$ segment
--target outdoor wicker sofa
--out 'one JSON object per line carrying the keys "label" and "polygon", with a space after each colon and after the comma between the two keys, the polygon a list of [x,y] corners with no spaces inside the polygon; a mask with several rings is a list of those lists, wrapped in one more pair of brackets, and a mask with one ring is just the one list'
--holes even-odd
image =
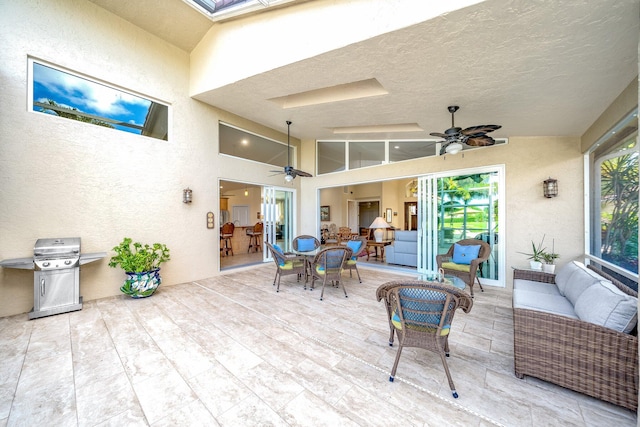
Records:
{"label": "outdoor wicker sofa", "polygon": [[[513,312],[514,316],[514,374],[519,378],[529,375],[635,411],[638,405],[638,352],[637,321],[637,293],[614,278],[591,266],[586,269],[581,263],[581,271],[573,272],[561,269],[557,275],[527,270],[514,270]],[[585,285],[583,290],[574,280],[582,275],[581,283],[592,281],[622,300],[621,306],[626,304],[626,318],[622,321],[625,331],[620,331],[580,319],[592,315],[606,305],[615,307],[615,303],[608,304],[602,298],[586,307],[568,300],[566,308],[574,313],[556,314],[548,307],[551,300],[558,307],[562,307],[564,295],[573,293],[573,300],[592,285]],[[555,281],[560,274],[560,284],[571,282],[572,289],[566,288],[561,293]],[[621,319],[614,311],[606,317],[608,323],[612,318]],[[631,307],[634,299],[625,295],[635,297],[635,318]],[[625,294],[612,289],[613,285]],[[586,280],[584,274],[592,276]]]}

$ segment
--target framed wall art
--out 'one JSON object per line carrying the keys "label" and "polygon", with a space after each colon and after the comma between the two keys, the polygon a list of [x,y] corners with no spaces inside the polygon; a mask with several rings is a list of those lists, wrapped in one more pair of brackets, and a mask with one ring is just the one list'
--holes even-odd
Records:
{"label": "framed wall art", "polygon": [[323,221],[330,221],[330,206],[321,206],[320,209],[320,220]]}

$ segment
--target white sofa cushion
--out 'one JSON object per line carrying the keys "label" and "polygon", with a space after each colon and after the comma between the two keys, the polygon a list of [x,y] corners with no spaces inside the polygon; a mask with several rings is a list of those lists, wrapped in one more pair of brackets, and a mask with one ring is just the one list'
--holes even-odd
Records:
{"label": "white sofa cushion", "polygon": [[555,282],[559,289],[561,295],[565,295],[565,291],[570,278],[575,272],[580,270],[581,263],[577,261],[573,261],[568,263],[559,269],[558,270],[555,277]]}
{"label": "white sofa cushion", "polygon": [[573,306],[566,298],[558,294],[551,294],[515,288],[513,294],[513,304],[514,308],[528,309],[550,313],[578,319]]}
{"label": "white sofa cushion", "polygon": [[609,281],[602,281],[583,291],[575,304],[575,311],[579,319],[613,329],[618,331],[627,333],[631,332],[637,323],[637,307],[638,301],[635,297],[625,294]]}
{"label": "white sofa cushion", "polygon": [[[583,292],[590,287],[603,281],[610,282],[601,276],[585,267],[581,262],[573,261],[570,268],[573,271],[570,276],[562,286],[558,285],[561,294],[565,296],[574,306]],[[564,275],[561,275],[561,284],[564,280]],[[558,279],[556,276],[556,284]]]}
{"label": "white sofa cushion", "polygon": [[557,286],[553,284],[535,281],[520,279],[516,279],[514,282],[514,289],[528,291],[537,292],[545,294],[556,295],[561,296],[561,295]]}

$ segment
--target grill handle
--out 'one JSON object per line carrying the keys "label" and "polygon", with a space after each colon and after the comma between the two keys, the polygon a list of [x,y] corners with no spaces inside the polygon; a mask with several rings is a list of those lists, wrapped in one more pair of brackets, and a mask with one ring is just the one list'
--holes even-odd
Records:
{"label": "grill handle", "polygon": [[45,296],[46,292],[46,287],[45,278],[43,277],[41,277],[40,286],[40,294],[43,298]]}

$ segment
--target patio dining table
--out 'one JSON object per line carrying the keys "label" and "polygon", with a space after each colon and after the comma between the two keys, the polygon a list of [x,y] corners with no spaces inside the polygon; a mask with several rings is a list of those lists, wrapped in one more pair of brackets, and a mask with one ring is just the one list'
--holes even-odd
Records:
{"label": "patio dining table", "polygon": [[290,252],[296,255],[304,258],[305,266],[305,283],[308,283],[308,278],[311,274],[312,265],[316,255],[323,250],[327,246],[320,246],[315,249],[304,251],[293,249],[292,248]]}

